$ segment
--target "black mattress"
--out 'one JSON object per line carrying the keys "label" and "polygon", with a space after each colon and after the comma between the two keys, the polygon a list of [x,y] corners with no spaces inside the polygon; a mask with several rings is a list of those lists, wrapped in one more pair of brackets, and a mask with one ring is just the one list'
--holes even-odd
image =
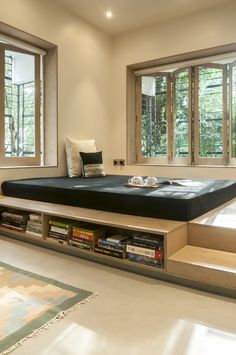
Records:
{"label": "black mattress", "polygon": [[236,182],[228,180],[168,180],[164,178],[158,178],[160,185],[156,188],[150,188],[146,189],[127,187],[125,185],[130,176],[109,175],[105,177],[93,178],[74,178],[64,177],[40,178],[5,181],[2,185],[2,191],[4,195],[21,198],[75,206],[113,212],[157,218],[185,221],[191,220],[224,203],[230,200],[236,196]]}

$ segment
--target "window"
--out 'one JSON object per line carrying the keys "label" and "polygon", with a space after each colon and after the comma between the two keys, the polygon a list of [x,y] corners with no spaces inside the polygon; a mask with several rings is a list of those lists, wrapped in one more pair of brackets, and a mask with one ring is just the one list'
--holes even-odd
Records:
{"label": "window", "polygon": [[42,76],[40,79],[40,71],[41,59],[39,54],[34,54],[29,52],[5,43],[0,43],[0,61],[1,65],[0,70],[1,83],[0,92],[1,111],[0,118],[1,131],[0,150],[0,161],[1,165],[40,165],[42,155],[42,151],[40,147],[41,138],[40,127],[43,123],[42,109],[40,107],[42,103],[40,94],[42,85]]}
{"label": "window", "polygon": [[128,123],[128,130],[135,128],[135,158],[136,163],[199,165],[231,165],[236,164],[236,68],[235,53],[222,55],[184,62],[176,64],[169,64],[154,68],[147,68],[134,71],[135,81],[135,122],[133,126]]}
{"label": "window", "polygon": [[15,28],[0,22],[0,168],[27,166],[36,167],[57,166],[58,158],[58,148],[57,150],[58,138],[57,126],[58,76],[57,57],[58,49],[56,45]]}

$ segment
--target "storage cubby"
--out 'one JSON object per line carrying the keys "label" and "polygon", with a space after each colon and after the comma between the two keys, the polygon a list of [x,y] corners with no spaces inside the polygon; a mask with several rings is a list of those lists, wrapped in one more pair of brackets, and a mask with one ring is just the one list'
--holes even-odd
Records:
{"label": "storage cubby", "polygon": [[[1,234],[69,254],[110,265],[137,272],[148,271],[149,270],[153,273],[166,273],[166,267],[167,257],[181,248],[187,243],[187,224],[184,222],[172,221],[100,211],[69,206],[60,205],[1,196],[0,201],[0,207],[2,211],[14,210],[16,213],[27,215],[30,222],[31,227],[35,227],[36,219],[40,220],[42,227],[42,234],[36,236],[25,230],[19,231],[7,229],[0,226]],[[86,243],[83,233],[89,236],[91,244],[88,248],[83,247]]]}

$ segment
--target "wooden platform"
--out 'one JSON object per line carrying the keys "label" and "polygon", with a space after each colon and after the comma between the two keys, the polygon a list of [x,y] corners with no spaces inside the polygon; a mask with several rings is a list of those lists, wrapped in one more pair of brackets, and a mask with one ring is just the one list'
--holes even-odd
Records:
{"label": "wooden platform", "polygon": [[167,272],[189,279],[209,284],[236,290],[236,198],[218,208],[207,213],[188,223],[188,241],[187,245],[171,255],[167,261]]}
{"label": "wooden platform", "polygon": [[188,245],[172,255],[168,259],[167,268],[167,272],[171,273],[171,274],[187,278],[193,280],[215,285],[231,289],[236,289],[236,254],[227,252],[192,246]]}
{"label": "wooden platform", "polygon": [[[42,238],[36,238],[23,233],[1,229],[1,234],[66,253],[127,270],[191,286],[229,295],[236,297],[236,199],[190,222],[182,222],[127,215],[56,204],[0,196],[0,207],[41,213],[43,224]],[[164,240],[164,268],[160,269],[135,263],[128,260],[120,260],[107,256],[97,254],[93,252],[65,245],[60,245],[47,239],[49,220],[52,216],[66,218],[75,221],[84,221],[103,225],[109,227],[141,232],[162,235]]]}

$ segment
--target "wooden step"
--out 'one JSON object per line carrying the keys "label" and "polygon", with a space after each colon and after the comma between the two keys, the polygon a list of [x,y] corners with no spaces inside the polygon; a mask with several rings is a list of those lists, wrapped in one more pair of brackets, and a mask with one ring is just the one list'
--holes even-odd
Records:
{"label": "wooden step", "polygon": [[205,214],[190,222],[188,228],[188,244],[195,246],[236,253],[236,198],[218,208]]}
{"label": "wooden step", "polygon": [[234,253],[215,250],[192,246],[188,245],[178,251],[169,257],[167,261],[167,272],[171,273],[171,274],[191,280],[236,290],[236,254]]}

